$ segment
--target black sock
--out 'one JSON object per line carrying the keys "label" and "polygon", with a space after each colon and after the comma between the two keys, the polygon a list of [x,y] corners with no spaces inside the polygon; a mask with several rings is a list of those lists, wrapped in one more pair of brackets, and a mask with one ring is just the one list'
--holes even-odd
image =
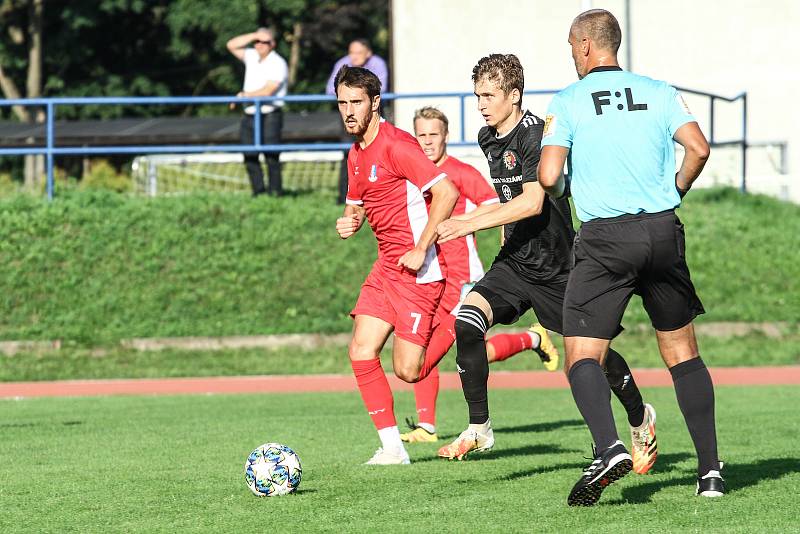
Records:
{"label": "black sock", "polygon": [[598,362],[592,359],[580,359],[570,369],[568,378],[574,399],[591,433],[598,453],[606,449],[619,439],[610,405],[610,391],[607,379]]}
{"label": "black sock", "polygon": [[698,357],[678,364],[669,369],[673,379],[677,400],[684,417],[698,457],[698,475],[703,476],[710,470],[719,470],[715,424],[715,404],[713,384],[709,373],[702,359]]}
{"label": "black sock", "polygon": [[459,310],[455,324],[457,351],[456,363],[464,394],[468,407],[470,424],[485,424],[489,417],[487,384],[489,372],[489,367],[486,350],[485,333],[489,326],[487,318],[480,308],[470,305],[463,305]]}
{"label": "black sock", "polygon": [[635,427],[641,426],[644,420],[645,410],[641,393],[634,380],[633,376],[627,363],[621,355],[614,350],[609,348],[605,364],[605,371],[611,390],[620,401],[626,411],[629,424]]}

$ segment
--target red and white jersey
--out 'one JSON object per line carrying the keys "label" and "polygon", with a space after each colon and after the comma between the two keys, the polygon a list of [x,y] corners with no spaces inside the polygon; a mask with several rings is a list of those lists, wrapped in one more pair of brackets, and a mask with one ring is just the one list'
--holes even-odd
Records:
{"label": "red and white jersey", "polygon": [[[400,257],[416,245],[428,221],[428,207],[425,193],[446,175],[428,159],[413,136],[381,119],[377,137],[364,149],[356,142],[348,155],[348,188],[346,200],[347,204],[362,205],[378,242],[378,260],[384,267],[400,270],[396,265]],[[402,270],[407,276],[416,276],[417,284],[443,280],[443,270],[438,260],[435,245],[428,248],[424,264],[416,274]]]}
{"label": "red and white jersey", "polygon": [[[471,212],[479,205],[499,203],[499,199],[494,188],[480,173],[477,169],[449,155],[439,169],[445,172],[449,180],[455,185],[459,192],[459,197],[452,212],[451,217]],[[478,254],[473,233],[467,236],[440,244],[440,250],[447,268],[447,274],[448,282],[461,285],[481,279],[485,273]]]}

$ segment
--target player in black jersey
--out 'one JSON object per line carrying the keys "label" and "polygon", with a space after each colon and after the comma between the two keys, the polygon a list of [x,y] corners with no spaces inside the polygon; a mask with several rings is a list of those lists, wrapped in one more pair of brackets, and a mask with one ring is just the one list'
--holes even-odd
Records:
{"label": "player in black jersey", "polygon": [[[468,453],[488,450],[495,444],[489,416],[487,393],[488,369],[485,345],[485,332],[494,324],[513,324],[526,311],[532,308],[541,324],[550,330],[562,333],[563,302],[571,261],[571,247],[575,234],[568,200],[549,197],[536,180],[544,121],[529,111],[522,112],[521,100],[524,83],[522,66],[515,55],[493,54],[480,60],[473,70],[473,80],[479,109],[487,124],[478,135],[479,144],[489,163],[491,178],[502,204],[498,209],[472,217],[464,216],[442,222],[437,228],[440,243],[480,230],[503,225],[504,242],[490,269],[467,296],[458,314],[455,325],[457,340],[457,366],[469,411],[470,426],[452,443],[440,449],[439,456],[462,459]],[[651,405],[645,405],[625,360],[610,348],[606,362],[606,371],[610,385],[626,409],[631,427],[633,449],[641,452],[637,472],[646,473],[656,459],[655,413]]]}

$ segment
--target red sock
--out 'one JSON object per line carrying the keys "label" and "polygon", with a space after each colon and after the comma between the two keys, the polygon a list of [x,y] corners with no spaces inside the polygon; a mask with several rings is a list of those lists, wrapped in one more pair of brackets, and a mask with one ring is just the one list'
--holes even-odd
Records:
{"label": "red sock", "polygon": [[487,342],[494,350],[494,358],[492,362],[505,360],[518,353],[524,350],[532,348],[532,342],[531,335],[526,332],[518,333],[498,334],[491,337]]}
{"label": "red sock", "polygon": [[447,353],[455,341],[456,338],[454,328],[455,318],[452,314],[447,314],[436,327],[432,333],[430,341],[426,350],[423,365],[419,375],[421,379],[427,377],[440,361]]}
{"label": "red sock", "polygon": [[393,397],[391,389],[381,366],[380,359],[357,361],[350,360],[362,398],[377,430],[388,427],[397,426],[393,406]]}
{"label": "red sock", "polygon": [[439,372],[438,367],[434,367],[426,378],[414,384],[414,388],[416,404],[416,409],[420,423],[425,423],[435,426],[436,414],[436,405],[439,389]]}

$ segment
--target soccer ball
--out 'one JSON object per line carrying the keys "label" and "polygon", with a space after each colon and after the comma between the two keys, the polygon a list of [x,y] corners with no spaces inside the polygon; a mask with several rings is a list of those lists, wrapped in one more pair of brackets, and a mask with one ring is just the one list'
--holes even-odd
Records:
{"label": "soccer ball", "polygon": [[268,496],[283,495],[295,492],[300,484],[302,473],[302,469],[299,457],[290,447],[277,443],[267,443],[258,447],[249,455],[245,464],[245,477],[249,488],[255,496]]}

